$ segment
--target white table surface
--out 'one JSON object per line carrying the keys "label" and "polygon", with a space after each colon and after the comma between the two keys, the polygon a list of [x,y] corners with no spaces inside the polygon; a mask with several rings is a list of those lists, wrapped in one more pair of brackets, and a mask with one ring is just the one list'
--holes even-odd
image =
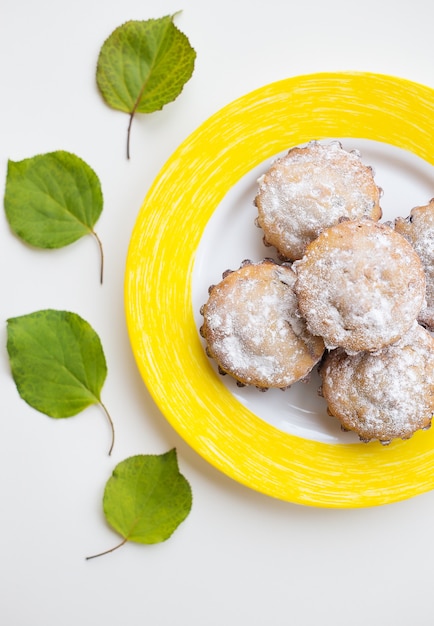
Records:
{"label": "white table surface", "polygon": [[[96,229],[105,247],[105,278],[102,287],[98,282],[98,249],[91,237],[58,251],[31,250],[10,233],[3,211],[0,217],[0,392],[0,622],[6,626],[173,626],[312,626],[316,625],[427,626],[434,622],[432,599],[434,544],[430,537],[434,519],[434,492],[402,502],[370,509],[338,510],[310,508],[275,500],[240,485],[210,466],[178,436],[152,401],[136,367],[125,326],[123,295],[124,267],[129,240],[141,203],[155,176],[176,147],[202,122],[230,101],[262,85],[286,77],[318,71],[357,70],[397,75],[434,87],[432,20],[426,0],[351,3],[346,0],[267,0],[172,1],[168,0],[2,0],[0,7],[0,166],[4,185],[7,162],[59,149],[75,152],[94,168],[102,183],[105,205]],[[99,407],[92,407],[70,420],[51,420],[21,401],[10,375],[5,347],[7,318],[50,307],[75,311],[90,322],[101,338],[110,370],[102,394],[115,422],[117,439],[112,457],[106,455],[110,433]],[[182,9],[175,23],[186,33],[197,52],[196,71],[179,98],[160,112],[134,119],[130,162],[125,159],[127,116],[104,105],[95,85],[95,64],[102,42],[123,21],[169,15]],[[194,501],[190,516],[167,542],[149,547],[131,543],[109,556],[87,562],[84,557],[116,544],[118,537],[104,521],[101,505],[102,490],[116,463],[134,454],[164,452],[176,446],[180,468],[192,485]]]}

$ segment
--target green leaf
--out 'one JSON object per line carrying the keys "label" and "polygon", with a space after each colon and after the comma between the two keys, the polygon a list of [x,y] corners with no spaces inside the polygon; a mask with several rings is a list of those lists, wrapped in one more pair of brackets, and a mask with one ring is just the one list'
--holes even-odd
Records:
{"label": "green leaf", "polygon": [[128,458],[116,466],[105,488],[103,500],[104,513],[109,525],[123,537],[123,541],[113,548],[90,558],[111,552],[129,541],[145,544],[154,544],[167,540],[190,512],[192,504],[192,492],[189,483],[179,470],[175,448],[161,455],[139,455]]}
{"label": "green leaf", "polygon": [[150,113],[161,109],[166,104],[176,99],[193,73],[196,55],[187,37],[173,24],[174,15],[142,21],[128,21],[113,31],[102,46],[98,57],[96,76],[97,84],[104,99],[109,106],[130,115],[127,144],[127,156],[129,159],[129,143],[131,124],[135,113]]}
{"label": "green leaf", "polygon": [[6,185],[4,199],[4,206],[7,219],[13,232],[23,240],[32,246],[49,249],[58,248],[71,244],[86,234],[92,234],[98,242],[101,256],[101,278],[102,274],[103,257],[101,243],[93,229],[102,211],[103,199],[100,182],[94,170],[77,156],[65,151],[57,151],[35,156],[18,162],[8,161]]}
{"label": "green leaf", "polygon": [[113,448],[114,438],[113,423],[99,396],[107,374],[106,362],[100,339],[89,323],[76,314],[66,311],[47,309],[7,320],[7,347],[12,375],[21,398],[34,408],[52,418],[66,418],[77,414],[92,404],[99,404],[107,415],[112,431],[112,442],[109,454]]}

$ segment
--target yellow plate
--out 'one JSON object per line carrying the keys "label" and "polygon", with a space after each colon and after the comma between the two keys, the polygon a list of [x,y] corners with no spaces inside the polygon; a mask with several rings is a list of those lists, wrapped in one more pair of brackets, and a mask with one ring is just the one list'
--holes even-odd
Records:
{"label": "yellow plate", "polygon": [[408,442],[397,441],[386,448],[377,443],[324,443],[285,433],[264,421],[236,400],[210,365],[199,336],[192,303],[192,276],[196,252],[208,221],[228,191],[248,172],[264,161],[292,146],[316,139],[335,137],[355,137],[382,142],[410,151],[431,164],[434,158],[434,90],[410,81],[378,74],[345,72],[313,74],[286,79],[263,87],[229,104],[200,126],[172,155],[152,185],[141,209],[131,239],[126,266],[125,295],[127,323],[133,351],[142,376],[161,411],[184,440],[210,463],[235,480],[255,490],[283,500],[306,505],[344,508],[374,506],[401,500],[434,488],[434,430],[418,433]]}

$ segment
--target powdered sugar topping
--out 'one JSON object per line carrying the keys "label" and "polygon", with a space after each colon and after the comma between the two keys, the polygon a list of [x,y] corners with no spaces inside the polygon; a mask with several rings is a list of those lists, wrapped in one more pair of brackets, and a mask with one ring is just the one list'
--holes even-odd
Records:
{"label": "powdered sugar topping", "polygon": [[398,341],[375,354],[363,353],[348,355],[338,351],[329,355],[322,370],[323,384],[323,391],[332,413],[336,414],[346,428],[357,431],[363,440],[377,439],[388,441],[398,437],[403,438],[410,437],[416,430],[429,426],[434,408],[434,339],[430,334],[415,322],[408,332]]}
{"label": "powdered sugar topping", "polygon": [[292,148],[287,155],[277,160],[259,182],[258,193],[255,200],[258,210],[258,224],[263,230],[268,243],[275,246],[283,256],[293,260],[301,257],[307,244],[319,235],[323,229],[337,222],[342,217],[355,219],[365,216],[377,219],[382,215],[379,206],[380,189],[375,185],[372,169],[362,163],[357,153],[344,151],[339,143],[335,142],[326,145],[312,142],[305,148]]}
{"label": "powdered sugar topping", "polygon": [[420,260],[406,240],[388,227],[369,220],[346,221],[325,231],[307,250],[306,255],[294,265],[298,277],[295,289],[299,298],[299,307],[312,333],[323,337],[327,348],[341,346],[351,353],[361,350],[376,350],[396,340],[406,332],[416,318],[424,302],[425,292],[425,277]]}
{"label": "powdered sugar topping", "polygon": [[305,323],[298,315],[297,301],[293,289],[295,276],[291,268],[270,264],[248,266],[230,274],[220,283],[212,289],[208,302],[204,308],[204,333],[208,341],[209,349],[222,368],[246,383],[284,388],[307,374],[323,353],[323,341],[309,336]]}

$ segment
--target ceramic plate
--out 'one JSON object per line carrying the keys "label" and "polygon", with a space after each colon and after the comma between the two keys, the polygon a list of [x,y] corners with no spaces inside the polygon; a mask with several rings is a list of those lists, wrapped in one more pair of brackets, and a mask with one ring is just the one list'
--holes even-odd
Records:
{"label": "ceramic plate", "polygon": [[413,206],[427,203],[434,194],[434,90],[411,81],[378,74],[344,72],[300,76],[269,84],[229,104],[200,126],[171,156],[148,192],[133,231],[127,261],[125,284],[126,315],[132,348],[143,379],[162,413],[186,442],[215,467],[242,484],[273,497],[304,505],[345,508],[373,506],[402,500],[434,488],[434,430],[416,433],[410,441],[397,441],[386,447],[376,442],[362,445],[352,434],[342,433],[317,394],[318,380],[314,372],[309,384],[297,383],[289,391],[270,390],[264,394],[252,388],[238,388],[229,376],[221,377],[206,353],[198,330],[201,322],[200,307],[206,300],[208,286],[219,281],[224,270],[237,268],[246,257],[255,261],[272,255],[272,249],[263,247],[261,231],[254,226],[256,181],[275,158],[290,148],[315,139],[325,143],[338,138],[346,150],[359,149],[363,162],[374,167],[376,182],[384,191],[382,202],[385,220],[407,215]]}

